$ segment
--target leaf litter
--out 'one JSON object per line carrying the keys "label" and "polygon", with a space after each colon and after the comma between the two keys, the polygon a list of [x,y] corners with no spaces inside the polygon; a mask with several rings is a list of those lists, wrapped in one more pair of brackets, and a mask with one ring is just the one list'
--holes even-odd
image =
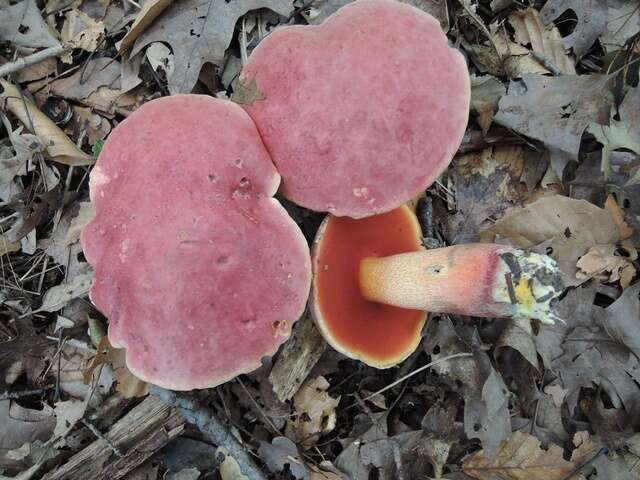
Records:
{"label": "leaf litter", "polygon": [[[473,319],[452,315],[430,316],[420,350],[396,369],[374,370],[326,348],[296,365],[294,355],[285,363],[304,376],[281,402],[269,375],[279,357],[258,371],[209,391],[188,395],[207,400],[210,412],[230,424],[231,434],[255,454],[265,475],[275,479],[543,479],[640,479],[640,317],[637,249],[640,241],[640,146],[638,76],[640,7],[632,0],[548,0],[544,2],[411,0],[406,2],[434,15],[453,42],[467,54],[472,82],[471,119],[458,157],[418,204],[427,240],[441,245],[493,240],[552,255],[561,265],[568,288],[557,306],[564,323],[544,326],[528,320]],[[144,101],[170,94],[194,92],[250,103],[262,97],[254,85],[239,84],[237,76],[250,51],[274,29],[286,24],[318,24],[349,0],[239,0],[231,2],[151,1],[122,3],[92,0],[40,3],[0,1],[0,65],[12,65],[18,58],[67,42],[75,48],[16,71],[2,79],[0,143],[0,392],[0,471],[11,478],[51,478],[100,435],[147,395],[149,387],[126,369],[123,350],[111,348],[97,326],[105,322],[86,297],[92,276],[77,239],[93,215],[88,195],[88,172],[109,132]],[[193,428],[192,434],[152,448],[153,459],[121,472],[127,478],[209,478],[216,474],[227,480],[248,478],[240,458],[213,447]],[[298,208],[295,214],[311,238],[321,217]],[[307,328],[291,352],[317,351],[304,345],[319,338]],[[186,454],[179,441],[192,441],[189,448],[212,457],[204,463]],[[420,366],[458,354],[466,354],[418,371]]]}

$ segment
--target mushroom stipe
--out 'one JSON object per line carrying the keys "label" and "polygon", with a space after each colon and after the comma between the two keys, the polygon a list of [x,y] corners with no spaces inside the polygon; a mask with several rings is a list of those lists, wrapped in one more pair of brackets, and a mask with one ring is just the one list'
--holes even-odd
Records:
{"label": "mushroom stipe", "polygon": [[421,232],[414,212],[405,205],[391,212],[358,220],[327,216],[317,234],[312,257],[314,272],[311,302],[313,316],[326,340],[338,351],[378,368],[385,368],[398,364],[413,352],[419,343],[426,312],[459,314],[480,317],[534,318],[544,323],[552,323],[558,319],[553,309],[557,296],[562,293],[563,285],[558,267],[551,258],[502,245],[490,244],[473,244],[426,250],[421,244]]}

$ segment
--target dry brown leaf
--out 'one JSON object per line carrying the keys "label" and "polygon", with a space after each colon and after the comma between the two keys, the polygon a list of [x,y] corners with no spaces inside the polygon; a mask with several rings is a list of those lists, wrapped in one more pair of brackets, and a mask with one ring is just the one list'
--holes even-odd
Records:
{"label": "dry brown leaf", "polygon": [[[481,230],[492,225],[493,219],[502,214],[507,208],[520,204],[523,194],[522,184],[525,167],[540,161],[533,153],[518,146],[498,146],[457,156],[448,171],[447,177],[454,184],[448,188],[455,190],[456,212],[446,217],[445,234],[450,243],[466,243],[477,241]],[[489,196],[486,192],[493,192]]]}
{"label": "dry brown leaf", "polygon": [[546,386],[543,391],[552,398],[554,405],[559,408],[561,407],[564,400],[569,391],[568,389],[564,389],[559,383],[554,383],[554,384]]}
{"label": "dry brown leaf", "polygon": [[562,38],[556,26],[552,22],[549,26],[544,26],[540,18],[539,12],[533,8],[529,8],[525,10],[518,10],[512,13],[509,17],[509,22],[514,29],[515,41],[522,46],[526,46],[530,45],[530,51],[543,55],[556,67],[563,73],[572,75],[576,73],[573,62],[567,54],[562,43]]}
{"label": "dry brown leaf", "polygon": [[524,207],[519,207],[508,210],[504,217],[483,232],[482,236],[484,240],[495,239],[500,242],[549,254],[558,262],[564,274],[567,285],[576,285],[582,283],[576,276],[577,270],[576,263],[590,248],[596,245],[616,244],[620,239],[616,223],[608,212],[584,200],[579,200],[557,195],[542,198]]}
{"label": "dry brown leaf", "polygon": [[5,42],[9,42],[15,46],[31,48],[50,47],[59,45],[55,29],[46,24],[43,20],[37,0],[28,0],[12,2],[2,0],[4,1],[0,2],[0,41]]}
{"label": "dry brown leaf", "polygon": [[464,473],[478,480],[493,480],[497,478],[504,480],[562,480],[575,470],[575,465],[563,459],[563,449],[552,443],[547,451],[540,448],[540,442],[536,437],[516,430],[509,442],[503,442],[494,461],[485,457],[484,450],[478,451],[464,462],[463,467]]}
{"label": "dry brown leaf", "polygon": [[245,476],[242,472],[238,463],[232,456],[227,454],[222,462],[219,467],[219,472],[222,480],[249,480],[249,477]]}
{"label": "dry brown leaf", "polygon": [[310,469],[310,475],[309,480],[342,480],[342,478],[335,473],[319,470]]}
{"label": "dry brown leaf", "polygon": [[594,122],[603,125],[609,120],[614,98],[611,92],[611,77],[603,75],[568,75],[552,76],[529,74],[523,76],[522,81],[511,81],[507,94],[499,100],[499,109],[494,118],[494,122],[543,143],[550,154],[550,162],[558,178],[562,178],[567,164],[578,159],[582,136],[586,128]]}
{"label": "dry brown leaf", "polygon": [[64,245],[67,246],[71,245],[79,240],[81,232],[88,223],[95,217],[95,213],[90,202],[79,202],[80,207],[77,215],[72,219],[64,241]]}
{"label": "dry brown leaf", "polygon": [[76,71],[73,75],[56,80],[50,84],[50,90],[55,94],[68,99],[78,100],[84,105],[103,112],[113,113],[118,108],[128,108],[147,96],[141,86],[136,87],[136,81],[130,81],[126,88],[131,89],[126,92],[122,90],[122,71],[123,65],[115,59],[107,57],[100,57],[89,60],[84,69]]}
{"label": "dry brown leaf", "polygon": [[174,0],[151,0],[146,2],[142,8],[138,13],[135,20],[130,29],[122,40],[119,47],[119,52],[122,53],[130,49],[130,48],[138,37]]}
{"label": "dry brown leaf", "polygon": [[125,357],[126,359],[125,349],[119,349],[111,347],[108,354],[109,360],[114,370],[114,374],[117,384],[117,390],[126,398],[141,397],[147,395],[149,390],[149,385],[135,376],[126,366]]}
{"label": "dry brown leaf", "polygon": [[21,447],[24,443],[39,440],[45,441],[49,439],[55,427],[56,423],[53,413],[50,407],[44,405],[42,410],[31,409],[23,407],[16,402],[11,400],[0,400],[0,451],[4,451]]}
{"label": "dry brown leaf", "polygon": [[492,35],[492,43],[501,61],[501,66],[510,79],[516,79],[527,73],[544,74],[549,74],[548,70],[530,55],[529,49],[511,40],[506,30],[498,24],[491,24],[490,31]]}
{"label": "dry brown leaf", "polygon": [[0,235],[0,256],[10,253],[18,251],[21,249],[21,242],[12,242],[7,239],[5,235]]}
{"label": "dry brown leaf", "polygon": [[577,278],[585,281],[592,278],[596,278],[602,281],[611,282],[620,281],[623,288],[627,288],[635,275],[636,271],[631,261],[625,257],[615,255],[616,247],[613,245],[600,245],[589,248],[591,249],[577,261],[577,266],[579,270],[576,274]]}
{"label": "dry brown leaf", "polygon": [[297,419],[287,422],[287,435],[298,440],[306,448],[312,447],[320,434],[332,431],[336,425],[336,414],[335,410],[341,398],[333,399],[326,391],[330,386],[324,377],[320,376],[312,380],[305,382],[293,398],[294,407],[297,413]]}
{"label": "dry brown leaf", "polygon": [[495,113],[498,109],[499,105],[499,99],[506,94],[506,86],[496,78],[489,75],[480,76],[471,75],[471,110],[477,114],[477,120],[484,134],[486,135],[492,123]]}
{"label": "dry brown leaf", "polygon": [[121,82],[122,66],[120,62],[108,57],[98,57],[87,62],[83,69],[79,70],[67,77],[56,80],[50,84],[50,90],[53,94],[61,96],[68,99],[79,100],[86,104],[86,99],[101,87],[107,87],[119,91]]}
{"label": "dry brown leaf", "polygon": [[22,96],[18,89],[6,80],[0,79],[4,92],[0,93],[0,97],[6,101],[6,107],[30,130],[37,135],[41,138],[48,154],[54,161],[68,165],[89,165],[94,163],[94,159],[80,150],[58,126],[53,122],[31,102]]}
{"label": "dry brown leaf", "polygon": [[[564,38],[564,43],[567,48],[572,47],[575,54],[578,58],[582,58],[589,50],[595,41],[603,34],[607,32],[608,16],[609,5],[615,3],[611,1],[595,0],[548,0],[542,8],[540,12],[541,18],[545,24],[550,23],[569,9],[578,17],[572,33]],[[621,4],[626,2],[615,2]]]}
{"label": "dry brown leaf", "polygon": [[619,273],[620,277],[620,283],[623,289],[628,288],[631,284],[631,282],[635,277],[637,273],[635,267],[631,264],[630,264],[621,269]]}
{"label": "dry brown leaf", "polygon": [[172,2],[159,17],[140,34],[131,49],[131,55],[134,56],[151,43],[159,41],[169,45],[174,55],[174,72],[167,75],[167,88],[172,95],[191,92],[199,78],[203,65],[210,64],[221,66],[224,64],[225,54],[234,35],[235,27],[239,19],[252,10],[267,9],[285,17],[289,16],[294,9],[292,0],[236,0],[228,2],[203,2],[199,0],[183,0],[179,2]]}
{"label": "dry brown leaf", "polygon": [[125,109],[134,110],[130,107],[136,106],[140,99],[144,98],[144,95],[135,90],[124,93],[122,91],[111,89],[107,87],[101,87],[85,99],[83,103],[103,112],[113,113],[118,109]]}
{"label": "dry brown leaf", "polygon": [[57,402],[54,408],[54,414],[56,418],[56,425],[54,431],[54,437],[59,438],[64,437],[84,415],[87,405],[87,401],[71,399],[70,400]]}
{"label": "dry brown leaf", "polygon": [[97,395],[108,395],[113,383],[113,375],[111,369],[104,368],[98,370],[100,377],[96,376],[92,385],[88,385],[84,383],[84,372],[90,362],[96,353],[91,347],[79,341],[67,341],[60,353],[60,361],[59,368],[55,365],[49,372],[53,380],[59,379],[60,389],[68,395],[74,398],[85,398],[88,392],[95,388],[94,393]]}
{"label": "dry brown leaf", "polygon": [[[509,18],[509,24],[513,27],[515,36],[510,33],[502,22],[495,22],[484,29],[484,33],[488,38],[488,42],[481,44],[469,44],[465,45],[483,68],[482,72],[486,71],[498,76],[506,74],[512,79],[517,79],[528,73],[547,74],[556,69],[565,74],[575,74],[575,69],[561,42],[561,37],[557,29],[553,24],[547,27],[543,25],[536,10],[532,8],[526,10],[514,12]],[[476,16],[476,23],[482,21]]]}
{"label": "dry brown leaf", "polygon": [[90,16],[83,12],[76,9],[71,9],[66,15],[65,21],[61,32],[62,40],[71,44],[76,48],[89,52],[94,52],[97,48],[101,39],[105,32],[105,27],[103,23],[93,20]]}
{"label": "dry brown leaf", "polygon": [[445,467],[447,463],[453,442],[447,441],[434,437],[423,443],[423,451],[429,459],[429,463],[433,466],[436,480],[442,478]]}
{"label": "dry brown leaf", "polygon": [[621,241],[630,238],[633,234],[633,229],[625,222],[624,217],[624,212],[615,200],[613,195],[609,194],[605,202],[604,207],[609,213],[613,219],[618,229]]}
{"label": "dry brown leaf", "polygon": [[41,307],[31,313],[42,312],[54,312],[61,309],[71,300],[75,298],[82,297],[88,293],[90,289],[93,275],[92,273],[86,273],[77,275],[65,282],[50,288],[44,295]]}
{"label": "dry brown leaf", "polygon": [[50,58],[24,68],[15,73],[13,78],[16,83],[20,84],[24,82],[29,82],[42,79],[56,72],[57,68],[57,58]]}
{"label": "dry brown leaf", "polygon": [[576,447],[571,456],[571,461],[578,466],[593,456],[593,454],[599,450],[600,445],[594,443],[588,431],[579,431],[574,434],[573,441],[574,446]]}
{"label": "dry brown leaf", "polygon": [[91,380],[94,371],[100,364],[111,364],[117,384],[116,389],[126,398],[142,397],[148,394],[149,388],[148,384],[139,379],[133,375],[126,365],[126,349],[118,349],[111,346],[106,335],[103,335],[100,339],[97,349],[97,354],[87,367],[84,376],[84,381],[88,384]]}
{"label": "dry brown leaf", "polygon": [[473,106],[475,111],[478,116],[477,121],[482,130],[483,134],[486,135],[492,123],[495,112],[491,105],[487,103],[479,102]]}
{"label": "dry brown leaf", "polygon": [[93,146],[95,144],[100,140],[106,139],[111,130],[111,123],[104,117],[92,112],[91,108],[77,107],[76,105],[75,109],[77,116],[86,122],[86,137],[89,144]]}
{"label": "dry brown leaf", "polygon": [[[108,351],[110,347],[107,336],[103,335],[98,341],[97,350],[96,354],[86,367],[83,374],[83,379],[85,384],[89,384],[93,376],[95,369],[100,365],[108,363]],[[93,332],[92,334],[92,341],[93,339]]]}
{"label": "dry brown leaf", "polygon": [[0,198],[8,201],[12,198],[14,194],[21,190],[16,183],[16,176],[25,175],[36,168],[36,163],[35,161],[36,155],[44,153],[44,146],[41,140],[37,135],[22,133],[24,127],[20,126],[14,130],[8,118],[4,114],[0,114],[0,119],[5,128],[8,138],[10,146],[5,142],[0,143]]}

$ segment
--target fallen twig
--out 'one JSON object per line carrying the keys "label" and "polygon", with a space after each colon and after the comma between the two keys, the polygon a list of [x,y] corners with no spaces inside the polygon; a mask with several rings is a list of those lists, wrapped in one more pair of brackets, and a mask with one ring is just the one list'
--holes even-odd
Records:
{"label": "fallen twig", "polygon": [[[39,478],[46,480],[82,479],[103,478],[114,480],[122,478],[183,432],[185,421],[178,412],[157,398],[149,396],[103,433],[101,431],[99,438]],[[114,455],[114,448],[121,452],[123,456]]]}
{"label": "fallen twig", "polygon": [[65,44],[61,44],[56,46],[50,47],[30,55],[18,59],[14,61],[1,66],[0,67],[0,77],[4,77],[30,66],[50,58],[55,57],[67,51],[71,50],[72,46]]}
{"label": "fallen twig", "polygon": [[547,56],[539,52],[533,51],[532,50],[531,55],[536,61],[550,72],[555,76],[559,76],[564,73],[557,67],[553,63]]}
{"label": "fallen twig", "polygon": [[107,446],[119,457],[123,457],[124,455],[121,450],[117,447],[111,442],[91,423],[85,419],[80,420],[92,433],[96,437],[104,441]]}
{"label": "fallen twig", "polygon": [[400,378],[383,388],[369,395],[362,400],[364,401],[369,400],[377,395],[382,393],[392,388],[413,376],[431,367],[445,362],[456,358],[467,357],[471,357],[474,355],[470,353],[459,353],[448,356],[439,359],[422,366],[408,374]]}
{"label": "fallen twig", "polygon": [[0,400],[11,400],[21,398],[26,396],[39,395],[45,392],[52,387],[46,387],[42,388],[12,392],[8,392],[0,394]]}
{"label": "fallen twig", "polygon": [[207,410],[200,405],[195,400],[184,394],[164,389],[150,384],[150,393],[156,396],[163,402],[176,408],[189,423],[196,425],[209,441],[226,449],[239,465],[242,473],[252,480],[267,480],[267,478],[240,442],[234,437],[226,426],[215,416],[214,412]]}

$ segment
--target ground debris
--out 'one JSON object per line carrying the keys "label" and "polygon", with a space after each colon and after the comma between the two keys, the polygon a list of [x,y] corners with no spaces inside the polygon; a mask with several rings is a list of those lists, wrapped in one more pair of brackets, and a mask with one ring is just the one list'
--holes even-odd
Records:
{"label": "ground debris", "polygon": [[[126,368],[126,350],[109,346],[105,320],[87,297],[93,273],[82,252],[79,235],[94,215],[88,188],[89,174],[111,132],[139,106],[158,97],[192,92],[232,100],[244,106],[265,98],[252,79],[239,83],[241,69],[259,42],[283,25],[317,25],[352,0],[252,0],[212,1],[0,0],[0,363],[0,477],[22,480],[79,478],[221,480],[412,480],[422,478],[461,480],[632,480],[640,478],[640,261],[640,86],[640,8],[635,0],[551,0],[535,2],[504,0],[401,0],[435,16],[452,44],[467,57],[472,89],[469,124],[456,159],[421,199],[424,243],[430,247],[491,240],[550,255],[560,263],[568,287],[556,306],[562,322],[547,326],[528,319],[481,319],[452,315],[429,315],[420,348],[398,367],[379,371],[328,349],[308,312],[298,321],[288,342],[258,370],[211,390],[178,393],[149,386]],[[311,243],[324,215],[281,201]],[[389,87],[383,85],[370,101],[376,103]]]}

